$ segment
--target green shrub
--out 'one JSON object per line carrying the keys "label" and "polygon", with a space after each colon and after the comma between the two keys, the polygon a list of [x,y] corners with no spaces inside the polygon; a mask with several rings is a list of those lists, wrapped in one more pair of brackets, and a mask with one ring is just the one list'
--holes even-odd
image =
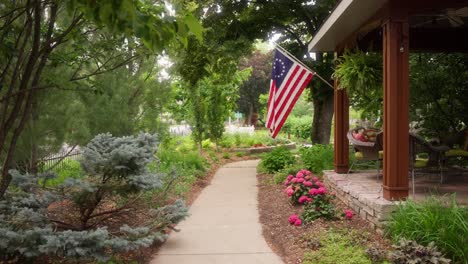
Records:
{"label": "green shrub", "polygon": [[243,152],[237,152],[234,154],[238,157],[242,157],[246,154]]}
{"label": "green shrub", "polygon": [[311,222],[321,217],[327,220],[332,220],[337,218],[337,215],[334,204],[330,202],[334,197],[330,195],[318,195],[313,197],[312,201],[306,204],[302,213],[301,217],[305,223]]}
{"label": "green shrub", "polygon": [[434,242],[429,243],[427,247],[420,245],[414,241],[407,240],[401,239],[398,244],[394,246],[395,250],[391,253],[389,257],[392,263],[399,264],[404,264],[408,263],[421,264],[429,263],[438,264],[446,264],[450,263],[450,260],[443,257],[441,253],[438,250],[436,246],[434,246]]}
{"label": "green shrub", "polygon": [[[188,216],[188,209],[180,199],[164,207],[155,207],[153,203],[145,212],[146,218],[129,226],[124,222],[114,219],[130,219],[135,217],[135,210],[127,210],[134,206],[144,192],[163,188],[162,179],[164,173],[151,173],[146,165],[153,160],[158,144],[155,135],[145,134],[118,138],[108,134],[100,134],[93,138],[89,144],[83,148],[82,167],[87,177],[77,179],[69,178],[57,188],[42,189],[37,183],[44,178],[53,178],[52,174],[42,174],[35,176],[10,170],[13,191],[8,190],[0,203],[0,263],[43,263],[45,257],[50,260],[65,258],[62,262],[90,263],[92,259],[104,261],[118,252],[126,252],[153,245],[156,241],[161,242],[165,240],[169,229]],[[116,201],[115,205],[109,204],[109,201]]]}
{"label": "green shrub", "polygon": [[236,146],[239,147],[240,147],[242,143],[242,139],[240,134],[235,134],[234,137],[234,141]]}
{"label": "green shrub", "polygon": [[235,141],[233,137],[231,137],[224,135],[220,141],[219,143],[221,147],[226,148],[230,148],[234,146],[235,145]]}
{"label": "green shrub", "polygon": [[284,131],[292,135],[297,138],[303,139],[307,139],[310,138],[311,134],[312,122],[312,117],[310,116],[294,117],[295,116],[288,118],[283,128]]}
{"label": "green shrub", "polygon": [[373,263],[367,257],[363,247],[356,244],[352,236],[338,233],[336,232],[330,231],[325,235],[320,238],[320,243],[322,246],[318,251],[310,252],[304,254],[303,264],[336,264],[340,263],[355,264],[369,264]]}
{"label": "green shrub", "polygon": [[230,159],[231,157],[229,153],[225,152],[224,152],[222,156],[224,159]]}
{"label": "green shrub", "polygon": [[274,182],[277,184],[283,184],[283,183],[286,179],[288,175],[294,175],[303,168],[303,164],[292,164],[288,165],[274,174]]}
{"label": "green shrub", "polygon": [[270,152],[265,154],[262,159],[260,167],[266,172],[269,173],[273,173],[278,171],[295,162],[295,159],[291,152],[285,147],[277,147]]}
{"label": "green shrub", "polygon": [[209,139],[205,139],[207,140],[203,140],[202,143],[202,148],[205,149],[211,149],[215,148],[215,144]]}
{"label": "green shrub", "polygon": [[301,159],[307,169],[312,171],[313,173],[321,175],[323,174],[323,170],[333,169],[334,151],[332,145],[324,145],[316,144],[309,148],[301,148],[299,151]]}
{"label": "green shrub", "polygon": [[447,197],[439,198],[432,196],[420,202],[410,200],[398,206],[397,210],[391,215],[391,218],[386,228],[386,233],[392,237],[395,242],[402,238],[413,240],[422,245],[427,245],[432,241],[444,253],[455,262],[468,262],[468,222],[468,209],[457,204],[454,195],[447,201]]}

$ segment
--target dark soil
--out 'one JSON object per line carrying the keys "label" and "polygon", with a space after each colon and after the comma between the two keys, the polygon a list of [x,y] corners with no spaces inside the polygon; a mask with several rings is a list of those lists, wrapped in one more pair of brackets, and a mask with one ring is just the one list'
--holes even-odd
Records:
{"label": "dark soil", "polygon": [[[264,174],[257,174],[259,192],[258,195],[260,220],[264,237],[272,250],[280,256],[285,263],[290,264],[302,263],[302,259],[306,251],[315,250],[313,243],[310,238],[316,237],[320,233],[326,232],[331,229],[348,231],[355,230],[359,234],[363,234],[362,239],[365,244],[369,246],[375,246],[381,249],[389,249],[390,243],[369,226],[367,222],[355,215],[351,220],[342,219],[340,220],[330,221],[319,219],[311,223],[297,227],[289,224],[288,217],[294,213],[300,215],[302,211],[302,206],[293,206],[284,192],[284,186],[273,184],[272,175]],[[339,202],[335,202],[338,211],[342,212],[347,208]]]}

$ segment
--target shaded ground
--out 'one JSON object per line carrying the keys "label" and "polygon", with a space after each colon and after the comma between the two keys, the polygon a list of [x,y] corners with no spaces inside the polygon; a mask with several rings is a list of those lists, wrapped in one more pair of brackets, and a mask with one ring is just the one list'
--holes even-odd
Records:
{"label": "shaded ground", "polygon": [[[263,235],[274,252],[281,256],[284,262],[288,264],[302,263],[302,259],[305,252],[314,249],[313,239],[320,233],[332,229],[349,231],[354,230],[361,235],[360,237],[367,246],[376,246],[382,249],[389,248],[390,243],[368,226],[367,222],[356,216],[350,221],[346,220],[327,221],[319,219],[307,225],[296,227],[288,223],[288,217],[294,213],[300,215],[303,207],[290,205],[288,197],[283,193],[284,187],[273,183],[271,175],[263,174],[258,174],[257,176],[259,191],[258,195],[259,205],[260,220],[263,230]],[[338,211],[342,211],[346,208],[337,202]]]}

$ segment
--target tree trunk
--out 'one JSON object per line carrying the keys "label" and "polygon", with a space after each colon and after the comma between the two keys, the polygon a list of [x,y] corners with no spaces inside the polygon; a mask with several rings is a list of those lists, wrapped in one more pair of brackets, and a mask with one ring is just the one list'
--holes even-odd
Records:
{"label": "tree trunk", "polygon": [[334,100],[333,93],[330,97],[330,95],[316,99],[316,98],[313,99],[314,113],[312,124],[311,139],[313,144],[329,144],[330,140],[331,128],[334,111]]}

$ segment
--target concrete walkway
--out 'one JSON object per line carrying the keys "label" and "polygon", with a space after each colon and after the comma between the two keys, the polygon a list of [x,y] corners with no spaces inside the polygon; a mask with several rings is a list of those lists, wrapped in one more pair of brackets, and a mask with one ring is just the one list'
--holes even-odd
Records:
{"label": "concrete walkway", "polygon": [[213,179],[211,185],[205,188],[190,209],[191,216],[177,226],[180,232],[172,232],[169,238],[152,261],[151,264],[244,264],[279,264],[283,261],[269,248],[262,235],[257,206],[256,167],[259,160],[231,163],[218,170]]}

